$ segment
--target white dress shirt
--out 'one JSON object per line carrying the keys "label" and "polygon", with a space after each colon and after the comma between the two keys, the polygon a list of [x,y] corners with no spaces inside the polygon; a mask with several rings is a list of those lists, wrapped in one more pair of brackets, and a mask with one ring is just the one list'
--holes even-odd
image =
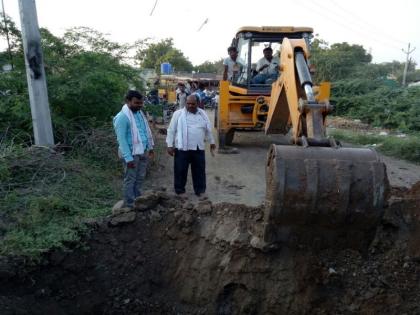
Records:
{"label": "white dress shirt", "polygon": [[[279,59],[273,56],[271,61],[269,61],[264,57],[257,62],[257,71],[258,71],[262,74],[266,74],[271,75],[269,74],[274,74],[278,73]],[[265,65],[269,65],[265,69],[261,70],[260,69]]]}
{"label": "white dress shirt", "polygon": [[[188,111],[186,111],[186,128],[187,134],[185,138],[187,143],[186,148],[189,150],[197,150],[197,148],[204,151],[205,147],[204,140],[207,138],[211,144],[215,143],[210,124],[206,120],[198,111],[195,114]],[[167,136],[166,141],[168,147],[176,147],[181,150],[183,149],[176,140],[178,136],[177,133],[179,121],[182,111],[183,110],[177,110],[174,114],[172,118],[169,126],[167,130]],[[206,115],[204,111],[201,112]]]}

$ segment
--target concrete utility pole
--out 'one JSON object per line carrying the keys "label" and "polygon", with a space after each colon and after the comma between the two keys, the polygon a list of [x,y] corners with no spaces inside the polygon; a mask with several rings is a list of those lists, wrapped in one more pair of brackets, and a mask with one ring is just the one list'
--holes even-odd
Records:
{"label": "concrete utility pole", "polygon": [[54,144],[50,111],[49,107],[46,80],[43,59],[41,45],[41,41],[36,11],[35,0],[19,0],[19,4],[22,33],[22,38],[24,50],[29,95],[33,124],[35,143],[36,145],[53,146]]}
{"label": "concrete utility pole", "polygon": [[403,48],[402,50],[406,55],[406,61],[404,69],[403,76],[402,85],[405,86],[406,84],[406,77],[408,69],[408,64],[410,59],[409,56],[416,48],[414,47],[411,51],[410,48],[410,43],[408,43],[408,48],[406,52]]}

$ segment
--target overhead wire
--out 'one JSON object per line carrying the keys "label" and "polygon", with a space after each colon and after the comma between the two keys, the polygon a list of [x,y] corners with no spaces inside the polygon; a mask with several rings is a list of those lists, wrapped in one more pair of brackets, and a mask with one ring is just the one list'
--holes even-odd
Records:
{"label": "overhead wire", "polygon": [[158,0],[155,0],[154,6],[153,7],[150,13],[150,15],[151,17],[155,9],[158,2]]}
{"label": "overhead wire", "polygon": [[[378,43],[385,47],[389,48],[391,47],[397,50],[400,50],[400,48],[393,44],[388,42],[383,41],[379,38],[362,31],[347,24],[336,18],[336,13],[328,8],[318,3],[309,2],[303,2],[300,0],[295,0],[303,6],[310,6],[312,11],[313,11],[327,19],[327,20],[332,22],[337,25],[339,25],[343,28],[346,29],[354,34],[355,33],[363,37],[367,37],[371,40]],[[325,11],[330,11],[331,15],[326,14]]]}
{"label": "overhead wire", "polygon": [[406,44],[405,42],[400,39],[398,39],[394,37],[388,33],[384,32],[384,31],[373,24],[370,23],[365,20],[355,13],[343,7],[338,3],[334,0],[329,0],[331,3],[343,12],[342,16],[346,16],[351,15],[355,18],[360,22],[368,26],[371,31],[373,30],[375,33],[380,34],[383,36],[385,36],[389,39],[390,39],[396,43],[401,44]]}

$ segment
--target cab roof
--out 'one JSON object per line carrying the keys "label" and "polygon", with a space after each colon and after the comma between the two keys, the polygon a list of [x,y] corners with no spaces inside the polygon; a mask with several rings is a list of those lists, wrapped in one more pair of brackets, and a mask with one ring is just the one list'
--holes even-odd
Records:
{"label": "cab roof", "polygon": [[306,27],[282,26],[263,26],[259,27],[253,26],[245,26],[238,29],[237,34],[246,32],[259,33],[308,33],[312,33],[314,28]]}

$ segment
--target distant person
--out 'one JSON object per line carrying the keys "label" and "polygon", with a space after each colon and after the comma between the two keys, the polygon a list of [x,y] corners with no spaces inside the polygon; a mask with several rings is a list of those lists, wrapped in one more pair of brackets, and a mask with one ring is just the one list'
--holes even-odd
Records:
{"label": "distant person", "polygon": [[143,103],[143,95],[134,90],[129,90],[125,98],[125,104],[113,120],[114,127],[117,138],[119,149],[119,156],[123,159],[124,169],[123,191],[124,199],[124,207],[132,208],[137,197],[141,195],[141,188],[146,174],[146,170],[149,158],[153,158],[154,154],[153,150],[154,144],[152,134],[145,115],[142,111]]}
{"label": "distant person", "polygon": [[148,97],[152,105],[153,103],[153,105],[157,105],[159,104],[159,100],[158,89],[156,88],[154,88],[149,92]]}
{"label": "distant person", "polygon": [[176,96],[176,101],[179,109],[184,108],[186,105],[186,101],[187,97],[189,94],[186,90],[185,84],[181,83],[178,85],[179,89],[178,92]]}
{"label": "distant person", "polygon": [[219,92],[216,92],[216,95],[214,97],[214,101],[216,108],[219,104],[220,98]]}
{"label": "distant person", "polygon": [[205,99],[206,101],[206,96],[204,92],[204,87],[205,89],[204,83],[200,82],[198,84],[198,88],[194,91],[194,95],[195,94],[199,97],[198,106],[199,108],[204,109]]}
{"label": "distant person", "polygon": [[274,82],[278,78],[279,72],[279,60],[277,57],[273,57],[273,51],[271,47],[266,47],[263,51],[264,57],[260,59],[257,63],[256,69],[257,73],[254,77],[251,82],[255,84],[268,84]]}
{"label": "distant person", "polygon": [[211,155],[213,155],[216,148],[215,142],[212,133],[212,128],[206,112],[198,107],[199,98],[194,94],[187,97],[187,107],[178,110],[174,113],[168,128],[166,140],[167,146],[167,151],[170,156],[174,156],[174,188],[176,195],[185,196],[185,187],[187,180],[188,170],[191,165],[193,188],[196,195],[202,198],[206,198],[205,194],[206,188],[205,159],[205,138],[209,139]]}
{"label": "distant person", "polygon": [[232,46],[228,48],[228,52],[229,56],[223,61],[224,69],[223,76],[223,80],[227,80],[231,81],[236,82],[243,68],[243,64],[238,58],[238,52],[236,47]]}

